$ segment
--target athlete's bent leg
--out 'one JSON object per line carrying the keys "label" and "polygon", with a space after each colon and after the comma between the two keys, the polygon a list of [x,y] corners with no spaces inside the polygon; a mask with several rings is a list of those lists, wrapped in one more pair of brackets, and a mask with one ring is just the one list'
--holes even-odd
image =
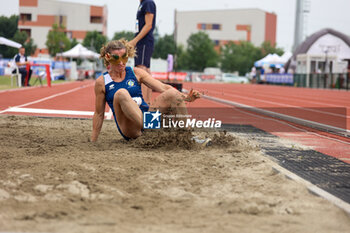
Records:
{"label": "athlete's bent leg", "polygon": [[[147,104],[150,105],[151,101],[152,94],[152,90],[145,85],[143,84],[141,84],[141,88],[143,96],[144,99]],[[150,69],[143,65],[137,65],[136,67],[140,68],[144,70],[151,75],[151,73]]]}
{"label": "athlete's bent leg", "polygon": [[138,106],[133,100],[129,93],[126,89],[119,89],[115,94],[113,104],[116,116],[116,119],[120,129],[124,135],[130,138],[136,138],[141,136],[141,132],[143,124],[143,117],[142,112]]}
{"label": "athlete's bent leg", "polygon": [[169,108],[170,108],[171,113],[176,114],[187,114],[187,110],[183,95],[178,91],[174,88],[171,88],[161,94],[155,99],[151,105],[151,109],[158,109],[162,112],[164,113],[168,112]]}

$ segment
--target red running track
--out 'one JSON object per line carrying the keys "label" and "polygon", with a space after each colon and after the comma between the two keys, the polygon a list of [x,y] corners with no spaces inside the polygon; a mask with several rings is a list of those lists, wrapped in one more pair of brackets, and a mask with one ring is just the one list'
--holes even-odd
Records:
{"label": "red running track", "polygon": [[350,129],[350,117],[347,116],[347,112],[350,108],[350,93],[343,91],[304,89],[300,88],[276,86],[231,84],[211,84],[195,83],[197,84],[185,85],[189,88],[194,88],[201,91],[205,94],[214,97],[235,102],[246,105],[299,118],[344,129]]}
{"label": "red running track", "polygon": [[[231,101],[253,107],[263,108],[277,112],[334,126],[349,129],[349,118],[347,114],[350,107],[350,93],[344,91],[322,90],[288,87],[259,85],[229,84],[185,83],[183,88],[189,89],[194,88],[209,96]],[[45,116],[56,117],[68,117],[91,118],[94,110],[94,81],[87,81],[66,83],[55,85],[51,87],[39,87],[25,88],[0,92],[0,114]],[[189,105],[191,114],[197,118],[215,118],[225,123],[240,124],[249,124],[278,136],[283,139],[289,139],[300,144],[350,163],[350,139],[336,136],[286,122],[227,105],[203,98]],[[106,117],[111,120],[112,116],[106,106]]]}

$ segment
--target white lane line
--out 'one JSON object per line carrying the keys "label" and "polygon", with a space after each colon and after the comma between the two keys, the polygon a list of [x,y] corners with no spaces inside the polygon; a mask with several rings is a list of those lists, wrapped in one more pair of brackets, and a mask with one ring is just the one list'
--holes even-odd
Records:
{"label": "white lane line", "polygon": [[[48,88],[48,86],[46,85],[42,86],[34,86],[21,88],[17,88],[1,90],[0,93],[0,94],[8,92],[12,92],[23,91],[29,90],[37,88]],[[59,86],[72,84],[75,82],[73,81],[67,81],[69,82],[56,83],[50,85],[52,86]]]}
{"label": "white lane line", "polygon": [[[21,105],[15,106],[13,107],[19,108],[30,105],[45,101],[51,99],[56,98],[56,97],[71,93],[84,88],[89,87],[95,84],[88,84],[90,85],[86,85],[75,88],[67,91],[52,95],[38,100],[27,103]],[[0,111],[0,115],[1,114],[5,112],[9,112],[8,111],[11,107],[2,111]]]}
{"label": "white lane line", "polygon": [[8,109],[7,112],[27,113],[51,114],[66,115],[74,115],[89,116],[93,116],[94,112],[90,111],[81,111],[63,110],[44,109],[26,108],[22,108],[14,107]]}
{"label": "white lane line", "polygon": [[[350,116],[328,112],[322,111],[315,109],[302,107],[288,104],[283,104],[276,102],[258,99],[259,98],[254,98],[246,97],[239,95],[227,93],[223,94],[226,96],[230,96],[239,98],[244,99],[251,100],[264,103],[273,104],[278,105],[282,107],[286,107],[298,109],[305,111],[314,112],[329,115],[335,116],[337,117],[350,119]],[[221,93],[219,92],[214,90],[210,92],[215,92],[219,94]],[[268,108],[275,108],[273,107],[265,107]],[[346,107],[343,108],[346,110]]]}
{"label": "white lane line", "polygon": [[[45,109],[25,108],[20,108],[14,107],[8,109],[7,112],[24,113],[30,113],[43,114],[62,115],[84,116],[93,116],[94,114],[94,112],[90,111],[81,111],[65,110],[61,110]],[[111,110],[110,112],[105,112],[105,115],[107,120],[111,120],[113,118],[113,114]]]}

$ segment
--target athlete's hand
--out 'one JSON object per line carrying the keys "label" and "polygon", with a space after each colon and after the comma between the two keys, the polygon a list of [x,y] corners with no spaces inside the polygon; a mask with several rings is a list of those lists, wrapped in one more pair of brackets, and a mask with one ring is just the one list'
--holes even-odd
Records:
{"label": "athlete's hand", "polygon": [[133,47],[136,47],[137,42],[133,39],[134,40],[132,40],[127,43]]}
{"label": "athlete's hand", "polygon": [[190,102],[192,102],[201,97],[201,95],[197,90],[191,89],[191,90],[187,96],[186,96],[184,100]]}

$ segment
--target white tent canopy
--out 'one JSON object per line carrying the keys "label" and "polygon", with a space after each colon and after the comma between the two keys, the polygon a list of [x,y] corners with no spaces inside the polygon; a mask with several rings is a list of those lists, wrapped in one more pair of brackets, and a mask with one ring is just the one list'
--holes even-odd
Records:
{"label": "white tent canopy", "polygon": [[[254,63],[254,66],[259,67],[261,67],[265,65],[274,65],[272,66],[278,65],[283,66],[283,65],[285,62],[284,58],[283,58],[276,54],[269,54],[263,58],[259,60]],[[288,56],[287,53],[286,56]]]}
{"label": "white tent canopy", "polygon": [[10,40],[3,37],[0,37],[0,44],[2,44],[12,47],[18,48],[22,47],[22,45],[16,42]]}
{"label": "white tent canopy", "polygon": [[89,50],[83,46],[80,43],[71,49],[67,51],[62,53],[58,53],[57,56],[69,57],[72,58],[86,58],[91,59],[100,57],[99,56],[99,54]]}
{"label": "white tent canopy", "polygon": [[288,51],[284,53],[281,57],[282,62],[285,63],[291,58],[293,54],[291,53],[293,52]]}

